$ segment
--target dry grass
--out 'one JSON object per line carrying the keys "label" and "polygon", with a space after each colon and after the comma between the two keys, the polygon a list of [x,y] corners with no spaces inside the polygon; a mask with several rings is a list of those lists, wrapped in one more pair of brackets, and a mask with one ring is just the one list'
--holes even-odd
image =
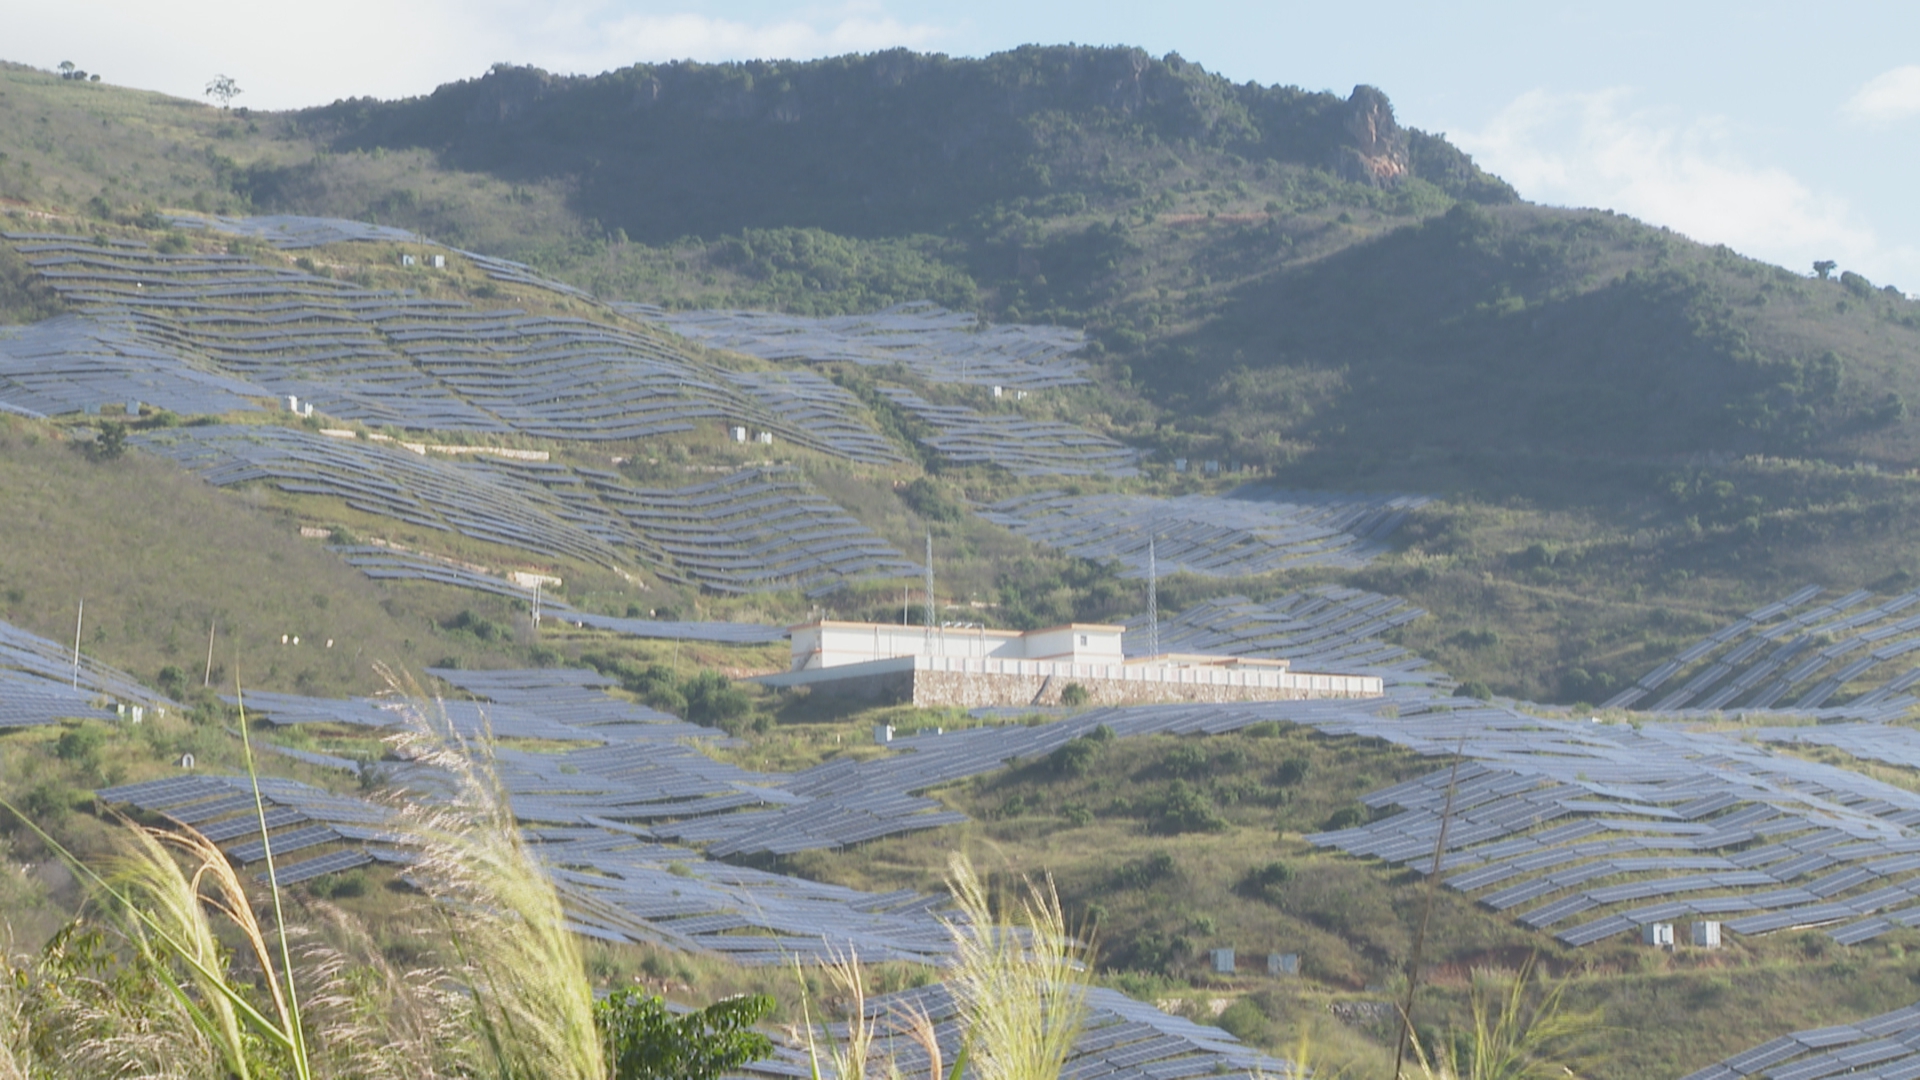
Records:
{"label": "dry grass", "polygon": [[578,938],[569,930],[556,889],[524,843],[506,794],[493,771],[489,745],[466,742],[452,728],[443,711],[423,704],[416,687],[412,689],[414,731],[400,738],[412,758],[445,771],[452,779],[452,797],[440,807],[414,809],[407,824],[422,853],[411,874],[422,890],[439,903],[474,999],[474,1020],[496,1075],[554,1080],[601,1080],[605,1072],[601,1043],[593,1022],[593,998]]}

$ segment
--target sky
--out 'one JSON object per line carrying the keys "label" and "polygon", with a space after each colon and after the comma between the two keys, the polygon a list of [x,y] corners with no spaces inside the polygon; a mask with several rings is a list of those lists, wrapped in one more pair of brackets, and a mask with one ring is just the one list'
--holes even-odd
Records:
{"label": "sky", "polygon": [[415,96],[503,61],[589,75],[639,62],[815,57],[896,47],[974,57],[1028,43],[1137,44],[1157,56],[1172,52],[1235,80],[1347,92],[1362,82],[1386,91],[1402,124],[1445,135],[1536,203],[1607,208],[1803,272],[1818,258],[1920,294],[1920,195],[1912,179],[1920,158],[1920,2],[1863,0],[1829,9],[1800,0],[1611,0],[1605,3],[1376,0],[1364,5],[1246,0],[1144,4],[1115,0],[859,0],[813,3],[784,0],[326,0],[0,0],[0,58],[50,68],[67,59],[115,84],[198,98],[215,75],[230,75],[244,91],[234,103],[279,110],[347,98]]}

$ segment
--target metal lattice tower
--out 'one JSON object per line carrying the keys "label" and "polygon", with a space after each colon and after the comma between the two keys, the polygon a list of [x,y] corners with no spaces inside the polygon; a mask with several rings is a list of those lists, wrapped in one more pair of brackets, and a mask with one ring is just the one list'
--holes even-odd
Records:
{"label": "metal lattice tower", "polygon": [[1157,568],[1154,537],[1149,537],[1148,569],[1149,645],[1149,655],[1157,656],[1160,652],[1158,630],[1157,581]]}
{"label": "metal lattice tower", "polygon": [[926,540],[925,585],[926,633],[930,644],[934,635],[935,618],[933,549],[930,530]]}

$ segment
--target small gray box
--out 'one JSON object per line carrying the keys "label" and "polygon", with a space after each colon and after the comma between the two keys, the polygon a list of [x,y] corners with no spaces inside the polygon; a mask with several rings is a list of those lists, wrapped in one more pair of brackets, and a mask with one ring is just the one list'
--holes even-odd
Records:
{"label": "small gray box", "polygon": [[1234,950],[1230,948],[1211,949],[1211,957],[1213,970],[1217,973],[1226,974],[1234,973],[1236,967]]}
{"label": "small gray box", "polygon": [[1642,927],[1642,938],[1644,944],[1657,947],[1671,948],[1675,945],[1674,926],[1670,923],[1651,923]]}
{"label": "small gray box", "polygon": [[1721,923],[1717,921],[1695,921],[1690,924],[1690,936],[1692,945],[1699,948],[1714,949],[1721,947]]}
{"label": "small gray box", "polygon": [[1299,972],[1299,955],[1294,953],[1269,953],[1267,960],[1268,974],[1273,975],[1297,976]]}

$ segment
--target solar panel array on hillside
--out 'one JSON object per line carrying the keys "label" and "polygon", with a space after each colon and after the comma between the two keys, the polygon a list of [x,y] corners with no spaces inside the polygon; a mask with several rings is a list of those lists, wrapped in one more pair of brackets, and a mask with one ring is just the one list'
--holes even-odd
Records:
{"label": "solar panel array on hillside", "polygon": [[[345,219],[287,215],[266,215],[249,217],[182,215],[168,215],[168,221],[176,227],[242,236],[268,243],[283,250],[297,250],[349,242],[383,242],[428,245],[432,242],[408,230]],[[525,264],[457,249],[445,249],[468,259],[494,280],[530,286],[590,299],[586,291],[539,275]]]}
{"label": "solar panel array on hillside", "polygon": [[1464,763],[1369,795],[1361,801],[1381,812],[1397,806],[1403,811],[1368,824],[1308,837],[1309,842],[1429,871],[1451,787],[1453,800],[1441,869],[1446,884],[1577,947],[1655,922],[1689,918],[1725,919],[1727,930],[1750,934],[1830,924],[1836,941],[1862,940],[1920,906],[1920,796],[1844,769],[1773,754],[1726,734],[1549,720],[1487,705],[1449,712],[1443,698],[1422,704],[1402,699],[1397,720],[1351,717],[1317,725],[1325,732],[1378,737],[1434,756],[1463,755]]}
{"label": "solar panel array on hillside", "polygon": [[[531,602],[534,592],[510,580],[441,559],[384,546],[368,545],[342,545],[329,547],[351,565],[375,580],[420,580],[474,590]],[[723,622],[700,622],[619,617],[577,610],[565,602],[542,596],[539,603],[543,612],[553,618],[636,637],[679,640],[697,640],[744,645],[769,644],[786,639],[786,629],[766,624]]]}
{"label": "solar panel array on hillside", "polygon": [[[66,412],[148,398],[182,413],[225,412],[235,398],[293,396],[332,417],[405,428],[582,440],[624,439],[687,431],[702,423],[750,426],[818,451],[867,463],[896,462],[899,454],[866,423],[854,398],[808,373],[732,373],[706,365],[674,346],[670,338],[580,318],[533,316],[517,310],[481,311],[464,302],[362,287],[286,266],[267,266],[241,254],[163,254],[138,245],[98,243],[84,237],[7,233],[30,264],[87,318],[40,332],[38,379],[0,399],[38,413],[34,401]],[[352,223],[320,222],[314,235],[344,238],[341,227]],[[9,389],[4,360],[0,360],[0,396]],[[267,231],[279,235],[292,219],[278,219]],[[69,347],[72,358],[46,351]]]}
{"label": "solar panel array on hillside", "polygon": [[[1920,664],[1906,661],[1920,646],[1920,590],[1888,598],[1860,590],[1825,600],[1819,587],[1807,586],[1783,599],[1754,610],[1683,651],[1604,703],[1605,707],[1641,707],[1644,711],[1681,715],[1718,710],[1775,708],[1791,697],[1794,711],[1817,711],[1837,697],[1847,700],[1845,715],[1873,719],[1898,717],[1909,711],[1917,699],[1903,692],[1920,682]],[[1650,706],[1639,704],[1660,693]]]}
{"label": "solar panel array on hillside", "polygon": [[0,622],[0,727],[36,726],[64,718],[112,718],[116,714],[101,703],[107,701],[151,707],[170,707],[173,703],[143,686],[131,676],[82,653],[76,658],[73,649],[4,622]]}
{"label": "solar panel array on hillside", "polygon": [[1013,497],[982,508],[981,515],[1031,540],[1087,558],[1118,563],[1122,577],[1147,578],[1150,542],[1159,574],[1193,573],[1205,576],[1243,576],[1315,566],[1357,568],[1385,549],[1385,540],[1411,510],[1430,501],[1424,496],[1313,494],[1280,491],[1248,485],[1225,496],[1192,495],[1169,498],[1119,494],[1070,495],[1054,490]]}
{"label": "solar panel array on hillside", "polygon": [[1775,1080],[1809,1080],[1844,1075],[1850,1080],[1912,1080],[1920,1075],[1920,1003],[1854,1023],[1801,1031],[1782,1036],[1687,1075],[1683,1080],[1742,1080],[1765,1077]]}
{"label": "solar panel array on hillside", "polygon": [[403,242],[423,242],[421,237],[405,229],[337,218],[321,218],[292,215],[264,215],[245,217],[218,215],[204,216],[173,214],[167,216],[168,223],[176,227],[191,230],[206,230],[255,239],[283,249],[300,249],[354,241]]}
{"label": "solar panel array on hillside", "polygon": [[112,719],[115,713],[100,706],[97,694],[17,671],[0,667],[0,728],[15,728],[48,725],[65,718]]}
{"label": "solar panel array on hillside", "polygon": [[746,470],[674,490],[630,487],[617,473],[505,458],[448,463],[384,444],[332,438],[284,427],[211,425],[168,430],[136,437],[137,444],[174,459],[218,486],[265,480],[290,493],[338,497],[353,509],[554,558],[565,557],[610,567],[639,562],[665,577],[734,593],[789,588],[830,590],[849,578],[910,575],[918,570],[870,530],[812,489],[791,469]]}
{"label": "solar panel array on hillside", "polygon": [[1156,636],[1145,616],[1129,619],[1122,646],[1128,656],[1144,656],[1156,651],[1285,659],[1302,671],[1379,674],[1389,686],[1411,684],[1450,686],[1453,680],[1407,649],[1381,641],[1379,635],[1417,620],[1427,613],[1398,598],[1340,586],[1327,586],[1256,604],[1239,595],[1206,600],[1159,622]]}
{"label": "solar panel array on hillside", "polygon": [[960,464],[989,464],[999,466],[1018,476],[1073,475],[1127,477],[1138,475],[1139,452],[1108,438],[1062,422],[1032,420],[1014,413],[985,414],[967,407],[933,405],[908,390],[883,386],[879,391],[894,404],[935,431],[919,441],[935,450],[943,459]]}
{"label": "solar panel array on hillside", "polygon": [[[1244,1044],[1221,1028],[1174,1016],[1113,990],[1089,987],[1083,1002],[1082,1026],[1061,1067],[1060,1075],[1071,1080],[1175,1080],[1194,1077],[1224,1077],[1233,1080],[1292,1080],[1309,1075],[1305,1069]],[[901,1017],[923,1017],[931,1022],[943,1063],[959,1061],[971,1034],[962,1021],[957,1000],[945,984],[934,984],[867,999],[863,1010],[882,1032],[874,1052],[881,1059],[868,1065],[868,1075],[916,1076],[938,1073],[927,1050],[895,1028]],[[782,1046],[774,1059],[746,1066],[746,1074],[792,1080],[812,1076],[812,1058],[804,1044]],[[847,1024],[828,1025],[828,1037],[845,1046]]]}
{"label": "solar panel array on hillside", "polygon": [[833,443],[844,457],[870,464],[900,464],[905,460],[889,441],[877,433],[860,415],[864,407],[854,395],[817,373],[804,371],[730,372],[730,380],[777,416],[808,431],[813,437]]}
{"label": "solar panel array on hillside", "polygon": [[1036,325],[981,326],[975,317],[922,301],[899,304],[868,315],[813,317],[749,311],[668,311],[646,304],[614,304],[635,317],[655,320],[688,338],[716,347],[775,361],[847,362],[865,366],[901,365],[925,381],[1033,390],[1086,383],[1085,362],[1070,355],[1086,346],[1085,334],[1072,328]]}
{"label": "solar panel array on hillside", "polygon": [[143,404],[185,415],[222,413],[258,407],[253,399],[272,396],[268,389],[191,365],[176,353],[150,344],[141,336],[81,316],[65,315],[26,327],[0,327],[0,399],[21,412],[45,418],[68,413],[97,412],[104,403],[128,407]]}

